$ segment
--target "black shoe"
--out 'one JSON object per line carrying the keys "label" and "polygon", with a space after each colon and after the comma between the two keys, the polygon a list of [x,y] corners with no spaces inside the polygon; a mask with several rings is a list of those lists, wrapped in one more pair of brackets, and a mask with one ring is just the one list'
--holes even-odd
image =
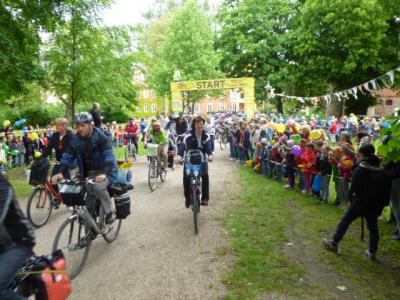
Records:
{"label": "black shoe", "polygon": [[190,206],[190,199],[185,199],[185,204],[186,208],[189,208]]}
{"label": "black shoe", "polygon": [[325,238],[323,239],[323,243],[326,249],[333,252],[338,253],[338,245],[331,240],[329,240]]}
{"label": "black shoe", "polygon": [[376,258],[376,253],[372,253],[368,250],[365,250],[364,254],[372,261],[376,261],[377,257]]}
{"label": "black shoe", "polygon": [[208,206],[208,201],[210,200],[206,199],[202,199],[201,201],[201,205],[204,206]]}
{"label": "black shoe", "polygon": [[116,214],[113,212],[108,213],[105,217],[105,224],[109,225],[113,223],[114,222],[116,218]]}

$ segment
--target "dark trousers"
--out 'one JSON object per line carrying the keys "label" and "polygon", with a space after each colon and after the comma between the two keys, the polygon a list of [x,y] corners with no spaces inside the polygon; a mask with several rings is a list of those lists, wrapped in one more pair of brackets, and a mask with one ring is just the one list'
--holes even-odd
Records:
{"label": "dark trousers", "polygon": [[214,152],[215,148],[215,135],[210,135],[211,147],[211,151]]}
{"label": "dark trousers", "polygon": [[31,248],[26,246],[19,245],[8,249],[0,254],[0,299],[5,300],[20,300],[25,298],[17,294],[11,289],[9,287],[12,282],[17,271],[22,267],[25,262],[33,253]]}
{"label": "dark trousers", "polygon": [[291,167],[286,167],[286,170],[288,178],[288,185],[292,188],[294,188],[295,184],[295,178],[296,172],[295,168]]}
{"label": "dark trousers", "polygon": [[[200,200],[209,200],[209,177],[208,173],[205,173],[202,177],[201,175],[202,181],[202,199]],[[190,199],[191,192],[190,181],[190,177],[187,177],[185,167],[184,169],[184,175],[183,179],[184,193],[185,199],[188,200]]]}
{"label": "dark trousers", "polygon": [[[339,243],[345,234],[347,230],[351,223],[359,217],[361,217],[361,213],[358,209],[350,208],[340,222],[337,228],[336,232],[333,237],[333,241],[336,243]],[[369,231],[369,237],[370,235],[369,244],[369,251],[372,253],[376,253],[378,248],[379,238],[378,217],[365,217],[367,223],[367,227]]]}

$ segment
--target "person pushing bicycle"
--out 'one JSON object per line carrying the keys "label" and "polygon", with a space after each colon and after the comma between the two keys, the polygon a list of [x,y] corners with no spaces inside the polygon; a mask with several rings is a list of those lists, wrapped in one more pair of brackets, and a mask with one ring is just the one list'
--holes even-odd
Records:
{"label": "person pushing bicycle", "polygon": [[112,208],[111,198],[106,188],[116,182],[118,170],[117,163],[111,143],[101,130],[93,126],[93,119],[90,113],[86,112],[81,112],[76,114],[75,121],[77,132],[73,137],[62,157],[60,162],[61,166],[61,172],[53,176],[52,181],[56,182],[60,181],[67,172],[73,165],[76,159],[79,168],[80,174],[85,177],[94,177],[95,183],[91,185],[91,192],[100,202],[104,210],[106,216],[105,223],[110,224],[115,221],[116,216]]}
{"label": "person pushing bicycle", "polygon": [[[205,125],[205,120],[202,116],[198,116],[192,120],[192,128],[190,132],[185,136],[183,142],[178,150],[178,160],[181,161],[186,151],[197,149],[203,152],[203,154],[208,156],[208,160],[211,161],[213,160],[213,155],[211,147],[211,141],[210,136],[206,133],[204,129]],[[207,168],[202,175],[202,195],[201,204],[207,207],[209,200],[209,177],[208,173]],[[185,205],[188,209],[190,206],[190,178],[186,174],[186,172],[184,168],[183,185],[184,187]]]}
{"label": "person pushing bicycle", "polygon": [[161,127],[160,123],[156,122],[154,122],[151,128],[147,133],[144,140],[144,146],[147,147],[147,142],[150,141],[154,143],[159,145],[158,151],[158,155],[160,158],[162,162],[162,166],[163,170],[166,170],[168,165],[168,150],[169,140],[164,130],[161,129]]}

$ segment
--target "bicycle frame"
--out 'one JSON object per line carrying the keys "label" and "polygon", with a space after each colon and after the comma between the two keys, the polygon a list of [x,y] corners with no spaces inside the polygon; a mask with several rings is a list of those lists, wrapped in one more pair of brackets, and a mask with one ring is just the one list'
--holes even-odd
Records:
{"label": "bicycle frame", "polygon": [[45,185],[50,191],[52,195],[52,196],[61,201],[63,200],[61,194],[55,190],[50,181],[48,179],[45,184]]}
{"label": "bicycle frame", "polygon": [[69,219],[77,218],[81,218],[89,223],[90,227],[95,230],[97,234],[101,234],[102,233],[102,229],[100,229],[99,225],[93,218],[86,206],[76,206],[73,208],[73,212]]}

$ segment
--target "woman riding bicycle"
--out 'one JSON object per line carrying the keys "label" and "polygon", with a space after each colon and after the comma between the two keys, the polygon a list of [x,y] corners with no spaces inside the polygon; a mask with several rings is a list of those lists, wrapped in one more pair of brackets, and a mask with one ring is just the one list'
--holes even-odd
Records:
{"label": "woman riding bicycle", "polygon": [[0,299],[16,299],[20,300],[25,298],[15,293],[10,287],[10,285],[18,270],[22,267],[25,262],[33,253],[33,248],[35,244],[34,234],[31,226],[21,210],[15,197],[15,193],[11,185],[4,176],[0,174]]}
{"label": "woman riding bicycle", "polygon": [[[194,118],[192,122],[192,130],[185,137],[183,142],[180,147],[178,154],[180,159],[184,156],[185,152],[191,150],[198,149],[202,151],[204,155],[208,155],[208,160],[211,161],[213,160],[213,153],[211,147],[211,141],[210,136],[206,133],[204,129],[205,123],[205,119],[199,115],[198,117]],[[207,207],[209,199],[209,178],[207,170],[205,170],[202,176],[202,195],[201,204]],[[189,178],[186,174],[186,171],[184,170],[183,184],[184,186],[185,204],[188,209],[190,206],[190,182]]]}
{"label": "woman riding bicycle", "polygon": [[161,125],[157,122],[153,122],[151,129],[147,132],[147,135],[145,136],[144,143],[145,147],[147,146],[147,142],[150,141],[154,143],[159,145],[158,151],[158,155],[160,158],[162,162],[162,167],[165,171],[168,165],[168,146],[169,140],[165,132],[161,129]]}

